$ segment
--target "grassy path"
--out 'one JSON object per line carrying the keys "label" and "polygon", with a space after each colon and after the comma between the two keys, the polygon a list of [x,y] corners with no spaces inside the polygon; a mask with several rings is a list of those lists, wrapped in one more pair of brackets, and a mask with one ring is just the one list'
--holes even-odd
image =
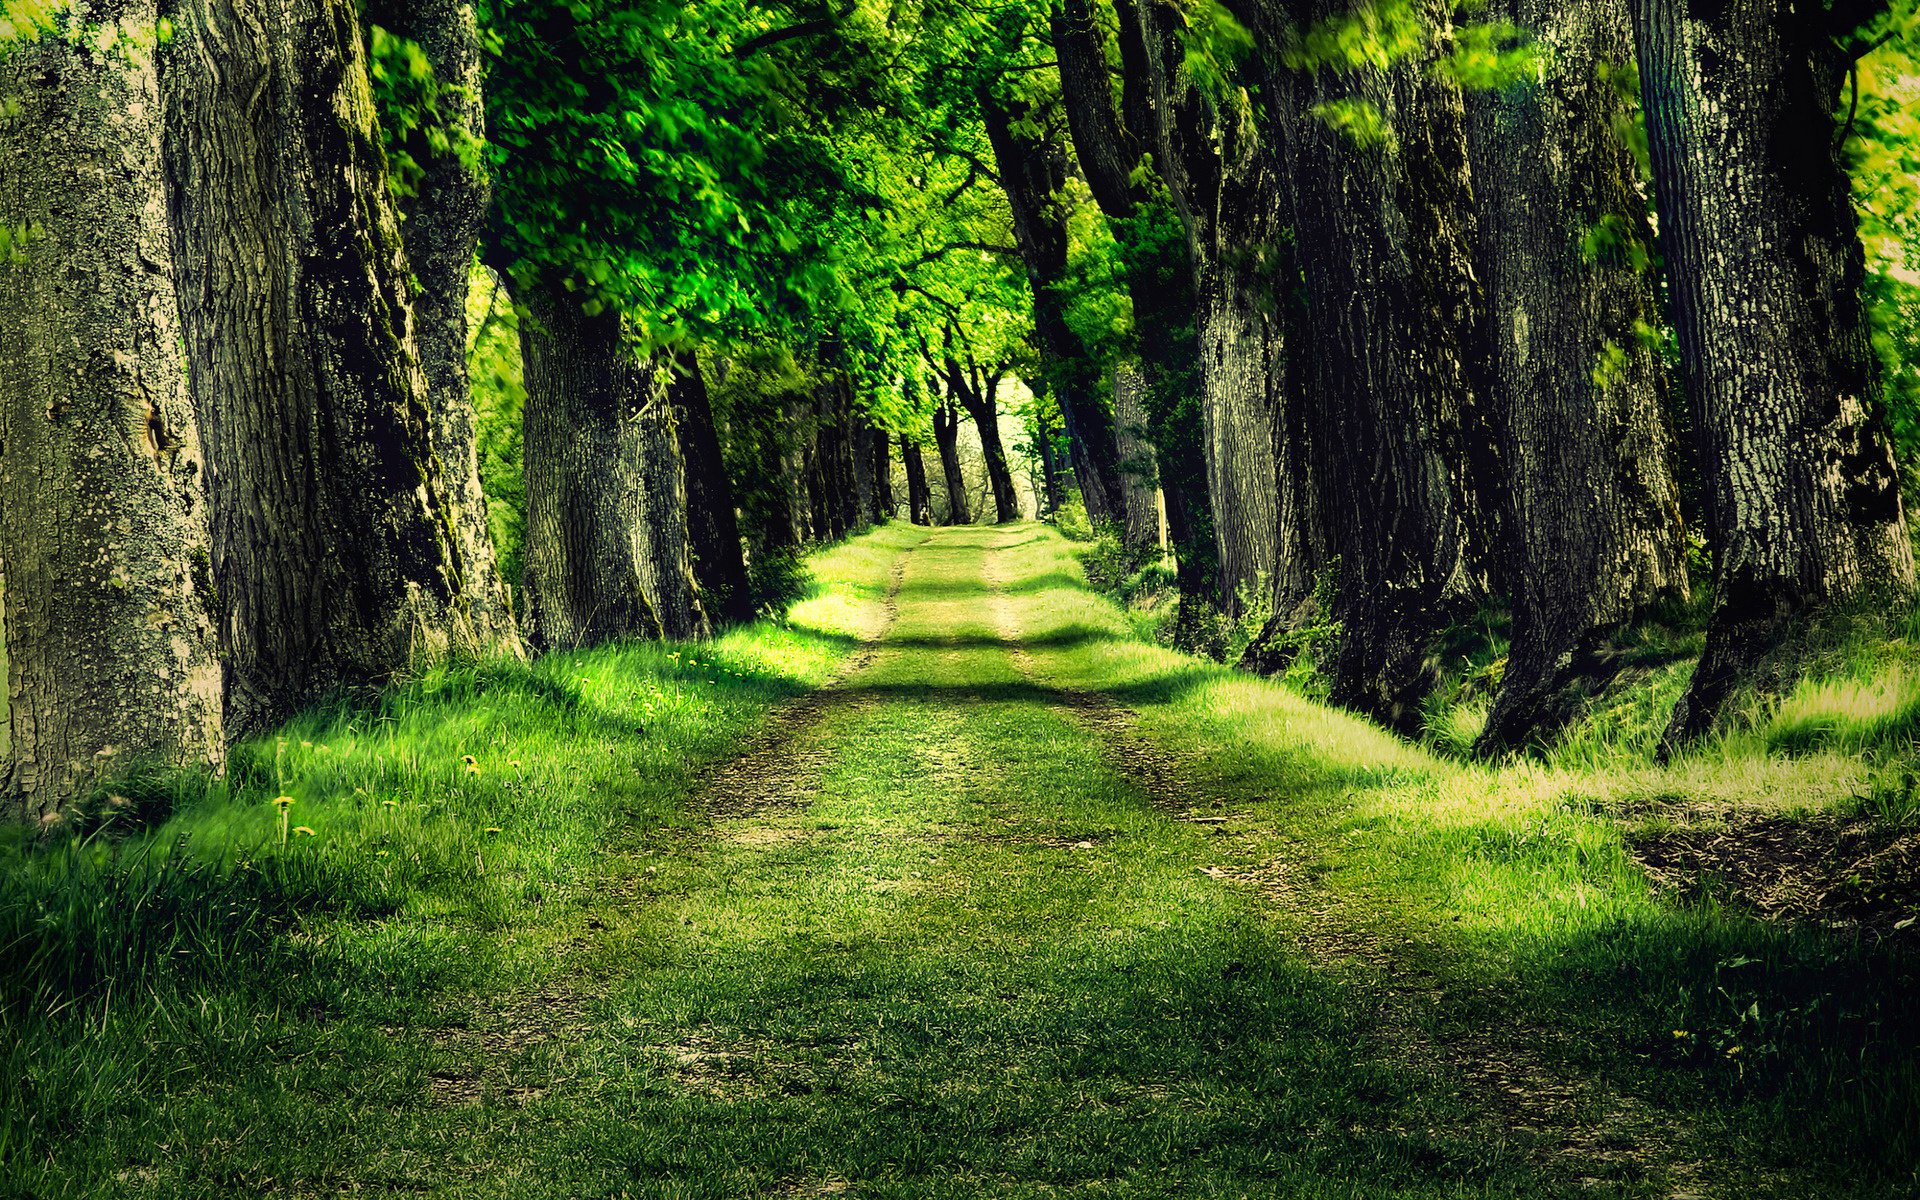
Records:
{"label": "grassy path", "polygon": [[[342,1016],[282,1025],[237,1080],[220,1076],[221,1028],[168,1032],[202,1077],[75,1161],[138,1163],[109,1175],[59,1167],[21,1195],[423,1194],[454,1197],[1618,1197],[1895,1196],[1912,1194],[1913,1064],[1885,993],[1906,987],[1890,967],[1722,917],[1681,914],[1652,898],[1607,823],[1568,806],[1562,781],[1455,767],[1272,687],[1132,640],[1118,611],[1086,591],[1063,541],[1037,525],[889,535],[861,550],[892,583],[846,602],[835,683],[779,706],[756,743],[708,773],[598,853],[597,890],[555,916],[505,919],[470,945],[531,941],[511,985],[423,990],[419,1001],[341,1001]],[[609,734],[590,748],[604,789],[628,778],[637,743]]]}

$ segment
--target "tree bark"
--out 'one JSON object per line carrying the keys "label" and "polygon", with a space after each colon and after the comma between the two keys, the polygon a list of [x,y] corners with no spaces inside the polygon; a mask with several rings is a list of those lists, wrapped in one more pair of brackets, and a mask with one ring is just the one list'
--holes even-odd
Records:
{"label": "tree bark", "polygon": [[1575,713],[1576,685],[1604,665],[1595,656],[1607,636],[1662,600],[1687,595],[1684,537],[1662,400],[1662,366],[1649,336],[1658,320],[1646,250],[1651,240],[1634,157],[1614,130],[1632,116],[1600,68],[1631,45],[1625,0],[1496,0],[1486,14],[1530,30],[1543,51],[1541,74],[1503,89],[1469,95],[1469,140],[1479,227],[1478,259],[1486,285],[1494,367],[1490,398],[1503,443],[1510,537],[1497,573],[1512,595],[1513,635],[1505,672],[1478,749],[1485,754],[1515,748],[1555,730]]}
{"label": "tree bark", "polygon": [[673,356],[669,395],[685,465],[688,525],[694,574],[704,610],[716,622],[745,623],[754,616],[732,483],[728,477],[708,389],[697,354],[683,350]]}
{"label": "tree bark", "polygon": [[528,638],[542,650],[575,649],[625,637],[693,637],[707,631],[693,578],[682,471],[671,415],[655,366],[638,356],[617,313],[586,314],[571,294],[535,288],[527,298],[533,320],[522,324],[527,372],[523,451],[527,481],[526,577],[523,586]]}
{"label": "tree bark", "polygon": [[[467,307],[472,265],[491,196],[490,180],[478,161],[470,165],[444,145],[436,150],[423,131],[416,131],[411,152],[424,169],[413,196],[403,203],[402,236],[417,287],[414,293],[415,338],[427,386],[433,449],[440,461],[460,568],[462,589],[482,644],[519,652],[519,638],[496,555],[480,473],[467,360],[468,332]],[[366,9],[366,20],[420,45],[440,86],[438,102],[450,132],[477,145],[484,136],[483,69],[477,18],[471,0],[377,0]]]}
{"label": "tree bark", "polygon": [[969,525],[974,521],[969,507],[965,481],[959,460],[957,443],[959,420],[958,412],[951,398],[946,396],[935,406],[932,418],[933,430],[943,472],[948,502],[946,524],[953,526]]}
{"label": "tree bark", "polygon": [[1265,594],[1282,625],[1290,624],[1313,592],[1315,574],[1324,560],[1301,395],[1287,386],[1291,368],[1277,244],[1287,223],[1286,186],[1274,137],[1256,130],[1250,110],[1214,102],[1196,82],[1186,62],[1184,15],[1172,0],[1145,0],[1133,8],[1147,74],[1154,83],[1147,108],[1153,118],[1159,163],[1187,231],[1199,344],[1204,446],[1221,604],[1232,614],[1241,613],[1243,596]]}
{"label": "tree bark", "polygon": [[908,486],[910,523],[922,526],[932,526],[932,516],[930,491],[920,447],[902,433],[900,440],[903,463]]}
{"label": "tree bark", "polygon": [[242,735],[269,727],[328,692],[383,683],[427,652],[480,645],[462,579],[446,484],[433,450],[428,390],[414,346],[407,265],[389,196],[355,8],[344,0],[177,0],[169,17],[176,32],[161,61],[167,125],[165,143],[183,320],[197,408],[213,478],[213,576],[222,605],[228,734]]}
{"label": "tree bark", "polygon": [[1034,298],[1034,338],[1047,362],[1049,383],[1059,405],[1069,441],[1075,475],[1091,520],[1097,522],[1118,521],[1124,512],[1125,494],[1111,414],[1099,403],[1098,372],[1087,349],[1067,323],[1058,289],[1067,271],[1069,240],[1066,220],[1056,198],[1066,185],[1068,156],[1053,139],[1015,132],[1033,114],[1023,101],[1004,102],[984,93],[981,98],[983,117],[1012,214],[1016,244],[1020,247]]}
{"label": "tree bark", "polygon": [[0,208],[15,237],[0,259],[0,512],[0,789],[0,820],[48,821],[105,775],[138,764],[217,767],[223,759],[221,683],[213,605],[204,461],[181,353],[160,148],[162,104],[152,51],[126,41],[107,49],[86,31],[119,22],[127,29],[151,29],[157,16],[153,0],[97,0],[58,12],[55,29],[0,51]]}
{"label": "tree bark", "polygon": [[1789,644],[1795,624],[1818,610],[1874,592],[1909,593],[1915,571],[1860,289],[1864,256],[1839,151],[1841,89],[1853,51],[1823,5],[1796,6],[1777,0],[1682,4],[1677,0],[1631,0],[1660,216],[1660,235],[1706,488],[1709,530],[1715,554],[1715,604],[1704,655],[1667,731],[1668,746],[1710,732],[1728,698]]}
{"label": "tree bark", "polygon": [[[1443,0],[1422,0],[1417,13],[1429,32],[1425,46],[1389,66],[1277,71],[1262,90],[1267,119],[1262,131],[1288,170],[1300,270],[1307,289],[1313,350],[1306,380],[1316,478],[1331,552],[1340,559],[1333,615],[1342,626],[1330,698],[1409,734],[1419,731],[1419,704],[1439,681],[1438,641],[1487,592],[1480,554],[1486,531],[1479,490],[1494,474],[1475,375],[1483,367],[1482,302],[1470,259],[1473,237],[1462,102],[1458,87],[1432,70],[1448,8]],[[1252,15],[1270,61],[1279,63],[1289,28],[1353,18],[1345,0],[1266,0]],[[1385,137],[1363,144],[1324,118],[1328,105],[1361,107],[1378,115]]]}
{"label": "tree bark", "polygon": [[1115,368],[1113,379],[1114,417],[1127,487],[1125,525],[1127,545],[1158,550],[1161,545],[1158,470],[1153,447],[1147,439],[1143,403],[1144,379],[1137,365],[1124,363]]}

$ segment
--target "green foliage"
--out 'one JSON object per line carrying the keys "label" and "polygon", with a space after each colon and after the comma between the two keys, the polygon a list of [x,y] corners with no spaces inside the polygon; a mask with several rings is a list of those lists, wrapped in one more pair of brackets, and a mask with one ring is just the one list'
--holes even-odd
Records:
{"label": "green foliage", "polygon": [[389,166],[389,186],[402,203],[413,198],[432,158],[451,157],[467,171],[482,171],[485,141],[447,109],[454,102],[471,105],[472,98],[453,95],[458,90],[438,80],[424,51],[414,40],[395,36],[377,24],[368,28],[369,52],[368,69],[379,118],[379,127]]}
{"label": "green foliage", "polygon": [[524,563],[526,500],[522,453],[522,412],[526,396],[521,355],[520,318],[497,275],[482,267],[473,273],[467,308],[469,331],[467,362],[475,419],[476,448],[482,486],[487,501],[489,523],[502,577],[513,587],[517,604]]}

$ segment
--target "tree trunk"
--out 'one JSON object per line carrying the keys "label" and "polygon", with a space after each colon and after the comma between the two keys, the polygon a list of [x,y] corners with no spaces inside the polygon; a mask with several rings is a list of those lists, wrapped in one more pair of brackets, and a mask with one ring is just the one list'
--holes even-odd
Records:
{"label": "tree trunk", "polygon": [[869,452],[871,466],[874,502],[873,520],[875,524],[885,524],[895,517],[895,501],[892,479],[892,468],[890,447],[891,439],[884,429],[869,427],[867,433],[870,441]]}
{"label": "tree trunk", "polygon": [[[1034,443],[1036,455],[1040,462],[1042,479],[1041,499],[1045,507],[1042,517],[1058,514],[1063,498],[1061,483],[1056,458],[1055,433],[1043,417],[1036,415],[1034,422]],[[1039,394],[1029,382],[1029,391]]]}
{"label": "tree trunk", "polygon": [[[1419,704],[1438,682],[1438,641],[1486,592],[1478,554],[1483,530],[1476,485],[1492,475],[1475,385],[1482,304],[1468,254],[1473,242],[1462,102],[1458,87],[1432,69],[1447,8],[1443,0],[1422,0],[1416,13],[1429,30],[1426,45],[1392,65],[1277,73],[1263,90],[1268,141],[1288,167],[1300,269],[1310,298],[1312,352],[1307,380],[1315,469],[1331,551],[1340,558],[1333,616],[1344,626],[1333,670],[1332,699],[1409,734],[1419,731]],[[1331,22],[1350,16],[1343,0],[1267,1],[1260,13],[1287,22]],[[1385,136],[1360,140],[1322,117],[1342,105],[1379,114]],[[1281,30],[1269,20],[1257,25],[1273,61],[1280,61]]]}
{"label": "tree trunk", "polygon": [[641,460],[648,449],[640,415],[651,399],[652,374],[633,351],[618,314],[587,316],[572,295],[535,290],[526,299],[534,320],[522,322],[526,388],[523,447],[527,493],[524,599],[525,627],[530,641],[541,650],[571,650],[624,637],[661,637],[665,628],[648,590],[642,529],[647,505]]}
{"label": "tree trunk", "polygon": [[123,0],[59,10],[55,28],[0,50],[0,164],[0,209],[17,239],[0,256],[0,489],[0,688],[0,820],[48,821],[102,776],[138,764],[217,767],[222,760],[221,693],[209,559],[204,462],[180,349],[160,148],[162,106],[152,54],[123,44],[104,49],[81,30],[118,21],[130,29],[151,29],[157,16],[151,0]]}
{"label": "tree trunk", "polygon": [[1135,10],[1147,70],[1154,82],[1149,110],[1154,116],[1160,163],[1187,231],[1199,344],[1204,445],[1221,602],[1231,614],[1242,611],[1242,597],[1265,593],[1282,625],[1290,624],[1311,594],[1323,557],[1301,395],[1287,387],[1290,368],[1276,246],[1287,222],[1286,187],[1274,138],[1256,131],[1250,111],[1216,103],[1193,78],[1186,61],[1184,15],[1170,0],[1144,0]]}
{"label": "tree trunk", "polygon": [[1707,493],[1709,530],[1715,551],[1715,605],[1704,655],[1668,729],[1668,745],[1708,733],[1731,694],[1786,645],[1795,624],[1811,612],[1875,591],[1905,594],[1913,584],[1913,561],[1860,290],[1864,256],[1838,150],[1840,93],[1852,52],[1838,43],[1853,30],[1828,27],[1824,8],[1764,0],[1688,5],[1675,0],[1631,0],[1660,215],[1660,234]]}
{"label": "tree trunk", "polygon": [[1086,347],[1066,322],[1059,290],[1067,270],[1069,239],[1065,216],[1056,197],[1066,185],[1068,157],[1056,141],[1022,132],[1035,116],[1026,102],[1004,102],[983,94],[982,113],[1012,215],[1016,243],[1020,248],[1034,298],[1034,339],[1046,360],[1049,381],[1066,427],[1076,477],[1090,518],[1096,522],[1118,521],[1124,512],[1125,494],[1112,418],[1098,398],[1098,372]]}
{"label": "tree trunk", "polygon": [[[414,279],[415,339],[427,384],[432,441],[445,481],[463,592],[481,643],[519,653],[519,638],[498,563],[480,477],[473,406],[467,368],[468,323],[467,308],[471,270],[492,190],[485,169],[476,160],[470,165],[443,143],[437,149],[424,130],[415,130],[409,150],[424,170],[412,197],[403,202],[402,235]],[[471,0],[376,0],[366,8],[366,20],[420,45],[441,88],[437,99],[449,133],[477,148],[484,135],[483,74],[478,24]]]}
{"label": "tree trunk", "polygon": [[1161,546],[1158,470],[1152,445],[1147,441],[1142,396],[1145,385],[1138,365],[1124,363],[1115,369],[1113,380],[1114,417],[1127,487],[1125,523],[1127,545],[1158,550]]}
{"label": "tree trunk", "polygon": [[931,496],[920,447],[902,433],[900,440],[903,463],[908,486],[910,523],[922,526],[932,526]]}
{"label": "tree trunk", "polygon": [[1499,575],[1512,595],[1513,637],[1505,672],[1479,748],[1485,754],[1513,748],[1556,729],[1575,713],[1573,688],[1602,665],[1594,655],[1608,635],[1658,601],[1687,594],[1684,538],[1663,406],[1660,361],[1649,336],[1658,318],[1645,248],[1651,238],[1633,156],[1614,130],[1632,117],[1601,67],[1630,47],[1625,0],[1496,0],[1487,15],[1532,31],[1544,52],[1542,76],[1469,97],[1469,139],[1479,226],[1479,260],[1487,291],[1494,366],[1490,399],[1503,442],[1510,529]]}
{"label": "tree trunk", "polygon": [[344,0],[178,0],[169,16],[176,33],[162,55],[168,167],[184,333],[213,486],[213,577],[221,602],[228,734],[257,733],[330,691],[383,683],[427,652],[480,644],[461,585],[458,543],[449,519],[449,492],[433,451],[428,391],[414,345],[407,265],[389,196],[355,8]]}
{"label": "tree trunk", "polygon": [[995,506],[997,524],[1021,520],[1017,491],[1000,436],[997,398],[1000,378],[997,374],[986,380],[969,379],[957,361],[949,359],[946,364],[950,394],[958,399],[974,423],[980,439],[988,482]]}
{"label": "tree trunk", "polygon": [[662,358],[645,365],[648,380],[641,406],[635,415],[640,505],[639,556],[640,581],[667,638],[685,640],[709,637],[713,629],[695,576],[686,463],[669,393],[671,365]]}
{"label": "tree trunk", "polygon": [[969,525],[974,520],[968,506],[965,480],[959,460],[957,443],[959,419],[958,413],[951,399],[943,399],[935,406],[932,419],[934,435],[942,466],[948,501],[946,524],[953,526]]}
{"label": "tree trunk", "polygon": [[696,353],[682,350],[673,357],[669,394],[685,468],[688,525],[694,574],[704,610],[715,622],[745,623],[754,617],[732,484],[728,477],[705,378]]}

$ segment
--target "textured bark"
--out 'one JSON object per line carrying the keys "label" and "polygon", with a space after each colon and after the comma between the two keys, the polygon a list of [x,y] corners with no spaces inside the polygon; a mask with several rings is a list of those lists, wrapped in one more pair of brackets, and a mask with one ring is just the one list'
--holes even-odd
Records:
{"label": "textured bark", "polygon": [[1126,542],[1135,547],[1158,548],[1161,544],[1161,527],[1158,494],[1158,470],[1152,445],[1147,441],[1142,394],[1145,384],[1139,368],[1132,364],[1122,364],[1115,369],[1113,380],[1114,417],[1127,487],[1125,517]]}
{"label": "textured bark", "polygon": [[685,459],[669,393],[670,366],[662,359],[647,364],[649,379],[642,405],[635,415],[640,506],[640,553],[637,561],[642,589],[650,600],[665,637],[682,640],[709,637],[713,629],[695,577]]}
{"label": "textured bark", "polygon": [[196,403],[213,479],[213,576],[221,600],[228,734],[258,732],[330,691],[379,684],[410,665],[419,653],[476,645],[445,483],[432,448],[427,386],[414,346],[406,260],[389,196],[355,8],[344,0],[177,0],[169,14],[175,33],[161,61],[180,302]]}
{"label": "textured bark", "polygon": [[1287,386],[1290,367],[1286,307],[1278,302],[1277,244],[1286,223],[1286,189],[1276,144],[1256,129],[1250,112],[1210,100],[1187,69],[1182,10],[1170,0],[1143,0],[1130,8],[1152,90],[1148,110],[1152,115],[1160,169],[1167,179],[1188,235],[1200,353],[1204,445],[1221,602],[1237,614],[1243,595],[1256,594],[1263,582],[1274,611],[1289,621],[1311,594],[1323,553],[1301,397]]}
{"label": "textured bark", "polygon": [[945,524],[954,526],[971,524],[973,520],[968,501],[965,481],[958,455],[958,436],[959,414],[951,398],[944,398],[934,408],[932,419],[933,432],[943,472],[948,504]]}
{"label": "textured bark", "polygon": [[1094,522],[1118,521],[1124,511],[1125,495],[1112,419],[1098,397],[1098,373],[1088,350],[1066,322],[1059,290],[1067,269],[1069,239],[1065,217],[1057,197],[1065,187],[1069,159],[1057,141],[1015,130],[1033,116],[1026,103],[982,96],[983,117],[1012,214],[1014,231],[1034,297],[1034,338],[1047,362],[1049,380],[1066,426],[1074,472],[1090,517]]}
{"label": "textured bark", "polygon": [[[403,240],[417,286],[414,294],[415,338],[427,385],[433,449],[440,462],[460,566],[462,589],[481,643],[518,652],[518,634],[497,560],[479,471],[474,414],[467,368],[469,277],[490,197],[490,183],[483,168],[463,164],[455,152],[434,149],[420,130],[408,150],[424,169],[413,196],[404,203]],[[366,7],[366,21],[419,44],[441,86],[438,103],[450,129],[477,141],[484,135],[483,76],[478,24],[471,0],[377,0]]]}
{"label": "textured bark", "polygon": [[928,527],[933,523],[932,518],[930,490],[920,447],[903,434],[900,439],[903,464],[908,486],[910,523]]}
{"label": "textured bark", "polygon": [[669,395],[685,468],[687,518],[694,574],[705,611],[715,622],[738,623],[752,620],[754,615],[732,483],[728,477],[705,377],[696,354],[685,350],[673,356]]}
{"label": "textured bark", "polygon": [[541,650],[572,649],[625,637],[693,636],[704,631],[705,621],[696,596],[685,522],[686,504],[670,412],[654,368],[636,353],[618,315],[609,312],[588,317],[572,296],[534,289],[527,301],[534,320],[522,323],[526,368],[523,451],[527,489],[525,608],[527,637]]}
{"label": "textured bark", "polygon": [[213,767],[222,761],[220,674],[212,606],[204,463],[180,350],[160,149],[162,104],[151,52],[125,42],[104,50],[83,30],[122,21],[127,29],[150,29],[157,17],[152,0],[114,0],[66,8],[49,34],[0,49],[0,218],[29,235],[0,259],[0,623],[0,820],[50,818],[105,774],[140,763]]}
{"label": "textured bark", "polygon": [[1063,500],[1059,470],[1056,461],[1055,432],[1043,426],[1037,430],[1035,440],[1036,449],[1041,465],[1044,502],[1046,506],[1046,515],[1052,515],[1058,512]]}
{"label": "textured bark", "polygon": [[1490,397],[1503,442],[1509,529],[1497,574],[1512,595],[1513,637],[1505,673],[1479,746],[1483,753],[1516,748],[1573,716],[1571,686],[1604,665],[1594,655],[1607,636],[1660,600],[1687,594],[1684,538],[1663,406],[1660,361],[1646,334],[1658,319],[1650,277],[1625,244],[1586,254],[1596,228],[1645,245],[1650,241],[1635,161],[1614,130],[1631,116],[1600,68],[1631,46],[1625,0],[1495,0],[1487,15],[1531,30],[1544,52],[1540,75],[1502,90],[1469,95],[1469,140],[1479,227],[1479,263],[1486,286],[1494,366]]}
{"label": "textured bark", "polygon": [[1707,493],[1709,531],[1715,552],[1715,605],[1704,656],[1668,730],[1669,745],[1710,731],[1729,695],[1786,642],[1794,625],[1809,612],[1879,590],[1908,593],[1914,566],[1892,453],[1880,409],[1875,362],[1859,292],[1864,257],[1838,151],[1838,108],[1848,60],[1823,8],[1771,0],[1682,3],[1678,0],[1631,0],[1661,220],[1660,233]]}
{"label": "textured bark", "polygon": [[[1333,614],[1344,626],[1333,669],[1332,699],[1409,734],[1418,730],[1418,705],[1438,681],[1437,641],[1486,591],[1477,552],[1486,534],[1476,486],[1493,475],[1474,379],[1481,351],[1481,301],[1469,258],[1473,240],[1462,101],[1458,88],[1431,68],[1439,47],[1434,34],[1425,48],[1389,67],[1279,72],[1262,91],[1266,117],[1261,134],[1288,168],[1300,271],[1308,293],[1312,349],[1306,382],[1317,481],[1330,549],[1341,560]],[[1350,17],[1345,0],[1264,0],[1254,25],[1276,63],[1290,27]],[[1355,102],[1372,106],[1391,134],[1383,144],[1359,145],[1314,112],[1318,105]],[[1450,10],[1444,0],[1422,0],[1419,16],[1437,30]]]}

